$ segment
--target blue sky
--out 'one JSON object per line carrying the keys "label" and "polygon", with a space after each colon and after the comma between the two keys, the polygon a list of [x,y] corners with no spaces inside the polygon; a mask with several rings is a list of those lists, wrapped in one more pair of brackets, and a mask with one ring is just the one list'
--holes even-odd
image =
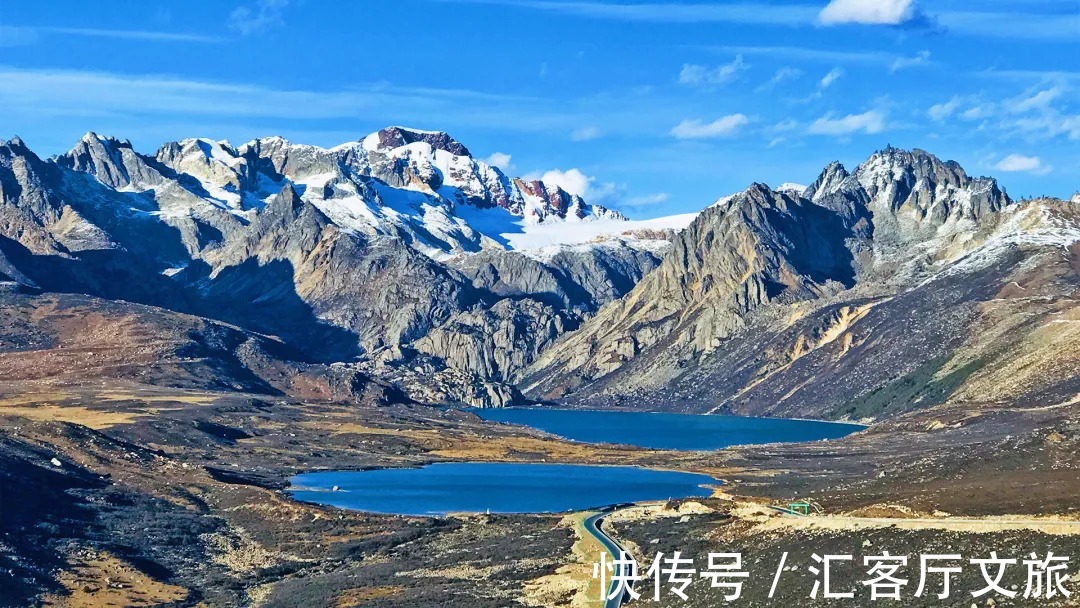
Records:
{"label": "blue sky", "polygon": [[808,183],[832,159],[853,166],[883,146],[920,147],[961,163],[971,174],[996,176],[1013,196],[1046,194],[1067,197],[1080,187],[1080,0],[831,0],[732,2],[565,0],[369,0],[331,3],[314,0],[196,0],[178,3],[101,0],[94,2],[57,1],[0,3],[0,138],[18,135],[43,156],[66,151],[87,130],[133,140],[136,148],[151,154],[164,141],[200,136],[240,143],[264,135],[281,135],[295,142],[332,146],[392,124],[448,131],[481,157],[490,157],[514,175],[545,174],[590,198],[643,218],[694,210],[755,181]]}

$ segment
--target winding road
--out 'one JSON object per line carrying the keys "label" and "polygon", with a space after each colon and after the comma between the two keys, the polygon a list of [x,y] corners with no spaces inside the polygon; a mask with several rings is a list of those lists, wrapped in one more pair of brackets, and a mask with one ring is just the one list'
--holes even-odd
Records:
{"label": "winding road", "polygon": [[[584,520],[583,525],[586,531],[599,541],[607,550],[613,558],[620,556],[624,549],[615,541],[600,529],[600,523],[604,517],[608,514],[608,511],[603,511]],[[614,598],[605,600],[604,608],[620,608],[625,599],[625,592]],[[609,596],[611,591],[616,583],[612,582],[605,592],[605,597]],[[621,573],[618,569],[616,573]]]}

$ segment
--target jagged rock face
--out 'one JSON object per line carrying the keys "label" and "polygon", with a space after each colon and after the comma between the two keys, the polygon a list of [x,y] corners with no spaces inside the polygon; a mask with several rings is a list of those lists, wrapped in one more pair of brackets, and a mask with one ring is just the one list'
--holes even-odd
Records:
{"label": "jagged rock face", "polygon": [[56,159],[58,165],[83,173],[92,175],[101,183],[114,189],[144,189],[164,181],[163,176],[147,164],[146,159],[134,151],[129,141],[122,142],[112,138],[104,138],[94,133],[87,133],[72,150]]}
{"label": "jagged rock face", "polygon": [[540,390],[557,391],[558,387],[545,388],[551,379],[572,384],[591,381],[621,368],[628,360],[655,349],[663,349],[669,374],[674,372],[684,361],[715,349],[721,340],[743,325],[744,315],[770,301],[794,301],[821,296],[853,285],[852,255],[843,244],[852,234],[840,215],[807,201],[757,185],[703,212],[677,239],[657,269],[646,276],[626,297],[604,308],[580,330],[543,355],[529,374],[538,377]]}
{"label": "jagged rock face", "polygon": [[[0,245],[0,280],[47,289],[122,298],[212,317],[286,339],[293,351],[313,361],[337,361],[410,344],[459,315],[478,315],[498,327],[501,312],[484,315],[503,298],[515,298],[504,321],[520,328],[515,340],[547,344],[557,332],[627,290],[656,260],[648,250],[579,247],[573,254],[542,262],[509,251],[456,214],[462,204],[534,223],[569,220],[620,219],[555,187],[536,182],[543,198],[524,193],[500,171],[470,157],[467,149],[447,135],[393,128],[333,149],[292,144],[280,138],[263,138],[238,147],[200,138],[167,143],[153,156],[140,155],[128,142],[88,133],[66,154],[43,162],[17,139],[0,148],[0,218],[6,220]],[[431,344],[422,357],[440,357],[449,397],[487,405],[520,401],[520,395],[496,384],[532,359],[502,363],[481,375],[449,345],[444,353]],[[515,284],[510,291],[466,274],[468,252],[481,255]],[[480,351],[497,353],[501,334],[493,331],[474,346]],[[551,318],[526,324],[522,311],[542,311]]]}
{"label": "jagged rock face", "polygon": [[447,322],[414,343],[414,347],[419,351],[439,358],[450,367],[475,374],[482,378],[498,378],[513,382],[524,368],[541,352],[557,338],[576,325],[566,314],[533,300],[517,300],[503,299],[490,308],[458,313]]}
{"label": "jagged rock face", "polygon": [[448,201],[484,209],[498,207],[505,209],[531,223],[541,223],[546,220],[571,218],[579,220],[592,218],[626,219],[622,215],[602,207],[588,205],[579,197],[572,195],[555,185],[509,178],[498,169],[470,156],[466,149],[447,135],[411,131],[395,128],[370,135],[360,143],[366,154],[367,166],[360,165],[358,170],[391,185],[437,194]]}
{"label": "jagged rock face", "polygon": [[0,141],[0,226],[3,236],[25,247],[35,254],[63,254],[74,251],[112,248],[113,245],[107,235],[80,215],[77,211],[65,202],[59,191],[62,185],[62,177],[53,167],[39,158],[18,137],[6,142]]}
{"label": "jagged rock face", "polygon": [[[446,135],[395,128],[329,150],[269,137],[240,145],[193,139],[164,145],[154,157],[140,155],[125,142],[88,134],[69,154],[43,161],[17,140],[0,144],[0,280],[7,295],[33,288],[143,303],[213,319],[215,337],[226,320],[249,336],[226,350],[264,385],[294,395],[395,399],[394,385],[415,401],[497,406],[526,401],[508,382],[520,380],[532,397],[568,396],[605,406],[629,395],[637,406],[768,414],[860,417],[909,409],[899,403],[910,383],[956,381],[938,391],[961,396],[1002,389],[1033,400],[1063,395],[1073,384],[1067,374],[1039,356],[1040,344],[1053,344],[1059,361],[1071,361],[1072,333],[1051,330],[1050,315],[1073,318],[1080,236],[1075,206],[1058,200],[1015,204],[988,178],[970,178],[959,166],[916,151],[884,150],[850,172],[834,162],[806,189],[789,185],[775,191],[758,184],[705,210],[682,233],[613,231],[594,241],[545,245],[564,226],[625,219],[549,184],[510,179]],[[282,355],[260,352],[269,344],[250,332],[280,338]],[[1029,368],[999,359],[1009,348],[1023,354]],[[1010,328],[1010,335],[985,335],[979,327],[996,323]],[[1042,299],[1011,296],[1009,280]],[[1057,388],[1052,389],[1030,369],[1045,369]],[[998,361],[1008,377],[985,368],[984,361]]]}
{"label": "jagged rock face", "polygon": [[813,183],[804,191],[803,196],[810,199],[816,203],[821,203],[824,198],[841,190],[849,175],[846,169],[841,163],[834,161],[827,166]]}
{"label": "jagged rock face", "polygon": [[474,288],[494,298],[529,298],[580,314],[591,314],[601,306],[627,293],[639,280],[660,262],[656,252],[625,246],[621,241],[609,245],[562,249],[552,256],[540,259],[518,252],[484,252],[454,261],[451,265],[468,278]]}
{"label": "jagged rock face", "polygon": [[[868,418],[892,415],[954,399],[972,399],[981,386],[986,396],[1015,381],[988,370],[1018,343],[1042,369],[1054,369],[1046,377],[1012,364],[1021,388],[1007,389],[1033,403],[1052,404],[1080,380],[1056,363],[1080,338],[1069,332],[1052,333],[1048,328],[1080,313],[1074,299],[1080,288],[1080,216],[1063,201],[1036,201],[1016,206],[990,178],[970,178],[956,163],[941,161],[924,152],[886,149],[849,174],[839,163],[831,164],[800,198],[798,191],[772,192],[758,185],[703,212],[667,252],[659,267],[629,292],[542,353],[523,375],[526,395],[592,405],[769,415]],[[1002,305],[1002,293],[1033,295]],[[1010,332],[985,331],[1006,318]],[[1039,344],[1046,345],[1052,356],[1039,355]]]}
{"label": "jagged rock face", "polygon": [[391,127],[381,130],[368,137],[377,148],[386,149],[398,148],[419,142],[426,143],[434,149],[445,151],[456,156],[472,156],[468,149],[462,144],[445,133],[441,132],[421,131],[399,127]]}
{"label": "jagged rock face", "polygon": [[[98,190],[98,198],[116,199],[117,205],[127,204],[140,210],[144,220],[155,220],[177,231],[186,255],[169,254],[166,261],[182,265],[185,257],[200,258],[204,250],[219,245],[230,235],[241,229],[246,220],[232,213],[210,195],[199,181],[153,158],[136,153],[129,142],[87,133],[71,151],[55,158],[56,165],[69,170],[66,180],[83,190]],[[179,146],[166,145],[158,156],[167,159],[171,158],[169,149],[175,147],[171,154],[179,154]],[[87,198],[83,192],[69,192],[69,198],[74,201]]]}
{"label": "jagged rock face", "polygon": [[205,282],[207,299],[228,306],[237,319],[245,318],[266,331],[284,332],[294,343],[321,359],[336,360],[389,345],[406,343],[419,337],[465,306],[467,294],[453,275],[430,259],[397,240],[345,233],[311,203],[302,200],[291,186],[286,186],[257,217],[243,238],[227,245],[210,257],[211,271]]}
{"label": "jagged rock face", "polygon": [[816,203],[833,208],[848,206],[856,214],[864,204],[867,218],[875,231],[874,244],[878,258],[892,255],[907,255],[907,248],[946,234],[955,235],[992,218],[1011,201],[991,178],[972,178],[954,161],[945,162],[922,150],[907,151],[888,148],[873,155],[849,175],[837,162],[829,166],[806,194]]}

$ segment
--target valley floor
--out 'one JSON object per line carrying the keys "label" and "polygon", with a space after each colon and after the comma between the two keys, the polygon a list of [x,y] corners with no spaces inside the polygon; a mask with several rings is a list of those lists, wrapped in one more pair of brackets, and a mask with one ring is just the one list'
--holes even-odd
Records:
{"label": "valley floor", "polygon": [[[1080,556],[1080,463],[1080,402],[1046,408],[1018,409],[995,406],[912,413],[837,441],[735,448],[716,452],[674,452],[572,443],[525,428],[487,423],[468,413],[417,406],[362,406],[300,401],[254,394],[183,391],[112,382],[101,385],[0,384],[0,528],[0,568],[12,578],[0,587],[0,604],[14,606],[418,606],[597,605],[590,574],[594,551],[575,517],[494,515],[432,519],[354,513],[292,501],[283,490],[288,476],[307,470],[413,466],[435,461],[538,461],[645,465],[708,473],[728,482],[713,498],[627,509],[612,516],[607,529],[640,558],[678,549],[702,559],[710,551],[744,551],[754,578],[741,605],[774,605],[766,597],[776,558],[786,550],[803,567],[779,583],[778,594],[790,605],[805,605],[811,579],[805,570],[811,553],[849,553],[881,549],[910,554],[950,551],[981,558],[993,550],[1013,558],[1033,551]],[[785,517],[766,507],[800,497],[818,503],[825,513],[807,518]],[[688,605],[717,605],[720,592],[698,583]],[[954,593],[958,607],[971,605],[971,597]],[[976,586],[966,571],[958,590]],[[668,594],[653,604],[682,604]]]}

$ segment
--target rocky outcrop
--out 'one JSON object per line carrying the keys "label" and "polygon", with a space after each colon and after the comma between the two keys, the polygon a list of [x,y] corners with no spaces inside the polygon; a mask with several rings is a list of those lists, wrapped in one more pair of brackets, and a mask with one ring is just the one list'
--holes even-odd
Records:
{"label": "rocky outcrop", "polygon": [[629,389],[673,375],[689,361],[716,349],[722,340],[743,325],[745,314],[771,301],[792,302],[826,295],[853,285],[852,256],[843,243],[852,236],[851,229],[837,213],[804,200],[757,185],[705,211],[677,239],[657,269],[642,280],[627,296],[605,307],[576,332],[545,353],[528,373],[538,381],[530,388],[542,395],[557,396],[578,384],[595,380],[622,368],[629,361],[647,352],[663,359],[654,375],[624,379]]}
{"label": "rocky outcrop", "polygon": [[341,360],[385,346],[409,343],[466,306],[469,295],[452,273],[399,240],[369,237],[343,231],[315,206],[303,200],[289,184],[261,212],[242,238],[228,244],[209,257],[210,272],[203,278],[188,277],[201,282],[206,299],[234,321],[288,337],[290,342],[321,361]]}
{"label": "rocky outcrop", "polygon": [[380,130],[369,137],[370,146],[379,149],[393,149],[419,142],[426,143],[434,149],[445,151],[456,156],[472,156],[468,149],[462,144],[444,132],[430,131],[423,131],[394,126]]}
{"label": "rocky outcrop", "polygon": [[[655,262],[655,254],[632,247],[583,248],[545,260],[507,251],[494,232],[477,231],[457,209],[474,206],[486,224],[535,223],[621,218],[552,186],[534,182],[537,193],[525,192],[499,170],[471,157],[468,149],[446,134],[392,127],[356,142],[329,149],[294,144],[275,136],[236,146],[223,141],[190,139],[164,144],[153,157],[137,153],[129,142],[89,133],[70,151],[51,160],[40,160],[17,138],[0,149],[0,184],[2,229],[3,276],[26,285],[126,299],[216,318],[286,339],[300,357],[321,362],[341,360],[415,342],[457,315],[481,317],[506,297],[515,300],[510,308],[540,310],[568,326],[629,289]],[[444,340],[445,330],[426,350],[470,375],[474,368]],[[510,315],[523,333],[515,340],[548,343],[550,337],[526,335],[531,331],[549,332],[551,321],[521,324],[521,312]],[[491,354],[501,349],[493,330],[475,347]],[[506,379],[492,367],[483,379],[498,382]],[[492,268],[502,277],[488,282]],[[449,345],[445,353],[435,343]]]}
{"label": "rocky outcrop", "polygon": [[529,298],[580,314],[591,314],[601,306],[625,294],[659,263],[659,255],[653,251],[631,247],[620,241],[584,247],[563,249],[548,257],[539,258],[525,253],[490,251],[451,261],[451,265],[470,280],[474,288],[494,298]]}
{"label": "rocky outcrop", "polygon": [[[1032,201],[1018,206],[990,178],[971,178],[954,162],[943,162],[925,152],[887,149],[874,155],[850,174],[835,162],[802,194],[790,188],[778,193],[758,184],[707,209],[679,236],[658,267],[625,296],[607,306],[541,354],[523,375],[526,395],[592,405],[769,415],[865,418],[887,416],[956,399],[970,399],[977,391],[966,386],[990,375],[988,365],[1000,365],[1008,344],[1021,343],[1040,368],[1057,370],[1044,375],[1015,371],[1026,378],[1024,399],[1032,403],[1054,403],[1074,381],[1039,356],[1037,343],[1050,344],[1055,362],[1072,339],[1067,331],[1050,341],[1043,333],[1077,311],[1072,295],[1080,288],[1076,258],[1080,253],[1080,217],[1062,201]],[[1005,306],[1002,292],[1051,298],[1020,298]],[[1006,318],[1010,331],[986,331]]]}
{"label": "rocky outcrop", "polygon": [[107,234],[84,218],[77,210],[68,204],[61,195],[62,175],[55,167],[41,159],[29,149],[21,139],[16,137],[9,141],[0,141],[0,228],[4,237],[13,240],[33,253],[65,255],[69,252],[110,248],[114,246]]}
{"label": "rocky outcrop", "polygon": [[[141,155],[127,142],[88,133],[68,154],[44,161],[17,139],[0,144],[0,279],[6,295],[40,291],[85,294],[111,315],[118,309],[100,303],[122,300],[170,310],[169,324],[189,313],[207,324],[204,342],[230,335],[222,362],[246,379],[240,385],[312,398],[462,403],[490,407],[526,402],[515,381],[533,398],[741,413],[857,417],[904,411],[913,404],[1005,385],[1005,377],[986,370],[985,361],[997,361],[1017,383],[1008,390],[1029,399],[1063,395],[1073,384],[1058,367],[1040,358],[1038,344],[1051,344],[1065,361],[1071,333],[1050,331],[1050,315],[1071,315],[1080,232],[1073,203],[1041,200],[1015,204],[992,179],[970,177],[961,167],[919,150],[883,149],[850,172],[835,162],[808,187],[755,185],[708,208],[680,232],[672,222],[625,224],[624,218],[547,183],[510,178],[446,134],[394,127],[332,149],[298,145],[272,136],[238,146],[202,138],[167,143],[153,156]],[[1013,347],[1032,367],[1013,366],[996,355]],[[1006,337],[980,330],[988,322],[1010,328]],[[1030,289],[1043,299],[1010,297]],[[1045,383],[1027,369],[1047,369]]]}
{"label": "rocky outcrop", "polygon": [[414,348],[421,352],[441,359],[447,366],[485,378],[515,382],[522,371],[545,349],[560,336],[575,327],[576,322],[565,313],[537,301],[504,299],[489,308],[480,308],[455,314],[447,322],[431,331],[414,343]]}
{"label": "rocky outcrop", "polygon": [[73,149],[65,154],[57,157],[56,162],[59,166],[94,176],[99,182],[113,189],[124,189],[141,190],[165,182],[165,177],[157,170],[150,166],[148,159],[134,151],[130,141],[120,141],[114,138],[101,136],[91,132],[83,136]]}

